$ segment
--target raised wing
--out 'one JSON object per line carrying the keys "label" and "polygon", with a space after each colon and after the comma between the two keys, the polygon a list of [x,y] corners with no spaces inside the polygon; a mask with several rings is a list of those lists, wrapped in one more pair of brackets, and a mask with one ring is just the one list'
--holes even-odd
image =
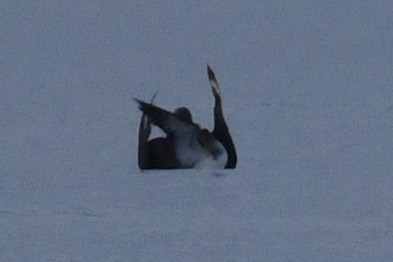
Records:
{"label": "raised wing", "polygon": [[228,156],[227,164],[226,164],[225,168],[232,169],[236,167],[237,161],[237,156],[235,147],[223,114],[221,97],[219,85],[214,73],[208,64],[207,71],[209,80],[215,100],[214,111],[214,129],[212,133],[217,140],[221,142],[227,152]]}

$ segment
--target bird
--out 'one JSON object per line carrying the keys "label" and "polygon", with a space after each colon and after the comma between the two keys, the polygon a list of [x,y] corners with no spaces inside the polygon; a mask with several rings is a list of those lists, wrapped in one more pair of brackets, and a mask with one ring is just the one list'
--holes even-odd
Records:
{"label": "bird", "polygon": [[[143,113],[140,121],[138,147],[138,164],[141,169],[164,169],[193,168],[198,169],[203,168],[220,169],[224,168],[229,169],[235,168],[237,163],[237,156],[235,147],[227,125],[223,115],[221,98],[219,86],[213,71],[208,64],[207,68],[209,80],[215,101],[214,110],[214,130],[211,132],[204,128],[193,122],[191,113],[189,109],[185,107],[177,108],[173,113],[150,103],[144,102],[138,99],[134,99]],[[148,140],[151,132],[151,124],[158,126],[166,133],[166,137],[160,137]]]}
{"label": "bird", "polygon": [[202,168],[209,168],[220,169],[225,167],[227,156],[225,149],[221,143],[206,129],[202,129],[199,125],[193,122],[191,113],[188,108],[183,107],[178,109],[173,113],[154,105],[135,99],[139,103],[139,107],[143,113],[149,117],[153,124],[161,128],[167,135],[166,141],[169,141],[170,148],[175,154],[176,158],[180,164],[180,168],[186,169],[191,168],[199,169]]}

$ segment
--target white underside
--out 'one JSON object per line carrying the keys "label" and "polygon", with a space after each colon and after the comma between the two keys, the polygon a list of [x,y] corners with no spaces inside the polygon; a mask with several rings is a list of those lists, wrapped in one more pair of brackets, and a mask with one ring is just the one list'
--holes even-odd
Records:
{"label": "white underside", "polygon": [[189,132],[182,132],[182,134],[177,137],[177,141],[175,142],[176,154],[183,168],[208,169],[224,169],[228,158],[227,153],[223,146],[217,141],[217,145],[222,153],[214,159],[211,153],[198,142],[196,138],[198,136],[192,131],[194,130],[189,130]]}
{"label": "white underside", "polygon": [[213,159],[213,157],[211,156],[207,156],[200,158],[198,162],[195,164],[194,168],[197,169],[224,169],[227,161],[227,154],[224,148],[223,151],[224,149],[223,153],[218,156],[217,159]]}

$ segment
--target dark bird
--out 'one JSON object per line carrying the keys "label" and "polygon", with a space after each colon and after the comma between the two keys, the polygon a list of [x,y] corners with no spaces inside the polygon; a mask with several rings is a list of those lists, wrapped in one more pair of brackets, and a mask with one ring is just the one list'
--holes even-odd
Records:
{"label": "dark bird", "polygon": [[139,100],[135,100],[139,103],[139,106],[143,113],[151,120],[153,124],[161,128],[167,135],[166,141],[169,141],[169,144],[174,152],[176,158],[180,164],[180,168],[224,168],[227,160],[227,154],[222,144],[206,129],[201,129],[200,126],[192,121],[192,117],[190,111],[186,108],[181,108],[172,113],[156,106]]}
{"label": "dark bird", "polygon": [[[214,129],[212,133],[205,129],[201,129],[198,124],[193,122],[191,113],[187,108],[183,107],[176,109],[174,113],[145,102],[136,99],[143,114],[141,120],[139,131],[138,162],[140,168],[143,169],[200,168],[236,168],[237,158],[235,147],[223,115],[221,99],[218,83],[213,72],[208,65],[208,75],[215,101],[214,112]],[[151,130],[151,124],[158,126],[166,133],[167,137],[160,137],[148,140]]]}

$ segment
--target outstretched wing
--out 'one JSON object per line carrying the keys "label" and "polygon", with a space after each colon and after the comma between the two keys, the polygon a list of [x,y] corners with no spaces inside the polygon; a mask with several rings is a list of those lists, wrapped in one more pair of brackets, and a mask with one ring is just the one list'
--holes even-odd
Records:
{"label": "outstretched wing", "polygon": [[208,64],[207,71],[209,80],[215,100],[214,111],[214,129],[212,133],[217,140],[221,142],[227,152],[228,156],[227,164],[226,164],[225,168],[235,168],[237,163],[237,156],[235,147],[223,114],[222,107],[221,97],[219,85],[214,73]]}
{"label": "outstretched wing", "polygon": [[176,115],[166,110],[151,104],[142,101],[138,99],[134,99],[139,105],[140,110],[142,111],[144,115],[147,115],[152,122],[154,124],[161,128],[164,132],[170,135],[175,133],[185,127],[189,126],[190,124],[183,121]]}

